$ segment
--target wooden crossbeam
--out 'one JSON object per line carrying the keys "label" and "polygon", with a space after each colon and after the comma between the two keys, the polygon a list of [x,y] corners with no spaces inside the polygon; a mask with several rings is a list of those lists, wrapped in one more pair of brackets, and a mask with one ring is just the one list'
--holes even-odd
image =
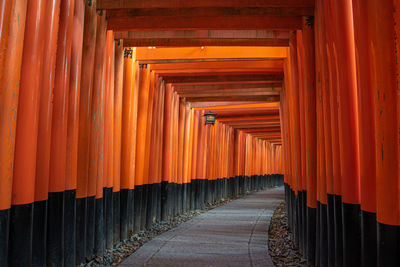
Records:
{"label": "wooden crossbeam", "polygon": [[108,9],[131,8],[185,8],[208,7],[315,7],[315,0],[249,0],[245,1],[241,0],[204,0],[200,1],[196,0],[145,0],[147,1],[139,0],[97,0],[97,9]]}

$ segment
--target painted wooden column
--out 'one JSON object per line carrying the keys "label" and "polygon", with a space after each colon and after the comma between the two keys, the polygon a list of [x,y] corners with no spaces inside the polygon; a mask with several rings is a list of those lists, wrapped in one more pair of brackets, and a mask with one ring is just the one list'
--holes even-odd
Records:
{"label": "painted wooden column", "polygon": [[76,264],[85,262],[86,255],[92,255],[94,243],[94,218],[93,220],[95,187],[92,186],[93,182],[91,179],[89,182],[89,154],[90,144],[91,110],[92,102],[94,63],[97,27],[97,23],[96,6],[86,3],[85,6],[82,58],[82,71],[80,85],[79,120],[78,137],[78,156],[77,175],[76,206],[76,234],[82,238],[77,239],[76,248]]}
{"label": "painted wooden column", "polygon": [[399,158],[399,150],[398,146],[399,136],[399,96],[398,92],[399,74],[399,68],[398,64],[399,56],[398,50],[400,46],[398,41],[400,16],[399,9],[400,5],[399,1],[375,1],[368,1],[368,27],[370,58],[372,64],[370,72],[371,77],[374,105],[376,168],[377,228],[377,249],[377,266],[396,266],[400,264],[400,257],[399,252],[400,229]]}
{"label": "painted wooden column", "polygon": [[115,67],[114,63],[115,57],[114,32],[108,29],[106,37],[106,81],[105,94],[104,137],[104,172],[105,176],[104,183],[104,203],[105,225],[106,249],[111,249],[113,246],[113,188],[114,162],[113,164],[114,157],[113,153],[114,149],[114,87]]}
{"label": "painted wooden column", "polygon": [[[186,212],[188,208],[187,203],[188,185],[184,178],[184,154],[185,132],[185,99],[183,98],[179,98],[179,103],[178,126],[178,173],[179,181],[181,181],[183,185],[182,206],[183,212]],[[167,116],[166,112],[164,116]]]}
{"label": "painted wooden column", "polygon": [[77,179],[78,155],[79,123],[79,114],[80,92],[81,79],[82,53],[84,25],[85,4],[85,0],[75,0],[72,16],[73,14],[71,49],[70,76],[68,95],[67,147],[66,154],[66,177],[64,203],[64,251],[68,251],[64,257],[64,266],[76,266],[76,228],[74,227],[76,220],[76,201]]}
{"label": "painted wooden column", "polygon": [[[29,231],[26,226],[20,225],[11,225],[12,215],[17,220],[20,218],[14,209],[26,209],[29,216],[29,207],[34,199],[20,199],[20,201],[14,201],[14,192],[16,160],[16,143],[18,128],[23,127],[25,125],[18,126],[17,122],[19,99],[30,93],[37,94],[36,90],[31,92],[29,87],[22,90],[29,91],[25,93],[20,89],[24,83],[23,80],[26,79],[21,72],[21,63],[25,64],[28,59],[33,63],[38,64],[29,57],[24,56],[24,38],[28,38],[27,43],[32,41],[31,34],[39,34],[31,31],[30,35],[25,35],[25,27],[31,28],[35,25],[26,26],[27,18],[27,1],[4,1],[3,6],[1,34],[0,42],[2,51],[0,58],[0,96],[0,195],[0,264],[8,265],[8,249],[11,250],[11,257],[17,255],[19,248],[24,248],[28,257],[30,250],[29,243],[27,244],[24,239],[24,233],[19,232],[21,228]],[[17,243],[7,241],[20,234],[20,239]],[[29,263],[27,258],[22,258],[14,264],[22,263],[20,264]],[[25,175],[21,175],[20,179],[20,183],[24,183]],[[29,218],[24,222],[29,223]],[[23,242],[21,247],[18,242]],[[13,234],[12,230],[13,226],[15,229]],[[18,193],[24,195],[25,192]],[[21,188],[15,191],[21,191]],[[34,54],[33,57],[39,56]],[[33,70],[37,71],[37,67]]]}
{"label": "painted wooden column", "polygon": [[[124,72],[124,53],[123,40],[120,39],[115,42],[114,83],[114,123],[113,127],[114,131],[114,149],[112,153],[113,159],[113,195],[112,199],[113,207],[113,244],[116,245],[121,239],[121,167],[121,159],[122,149],[121,145],[122,141],[122,114],[123,106]],[[125,234],[127,234],[127,222],[125,216]],[[129,190],[129,185],[125,188]]]}
{"label": "painted wooden column", "polygon": [[25,27],[27,5],[27,1],[14,1],[2,1],[1,5],[0,20],[0,48],[2,52],[0,55],[0,149],[0,265],[7,266],[8,253],[9,221],[12,199],[15,142],[17,123],[18,98],[20,86],[21,65],[22,61]]}
{"label": "painted wooden column", "polygon": [[[10,113],[13,107],[18,105],[18,99],[12,100],[12,96],[13,90],[8,90],[7,80],[7,76],[11,74],[6,64],[6,60],[10,50],[8,44],[10,37],[10,31],[13,24],[13,11],[14,1],[2,1],[0,4],[0,51],[3,51],[0,54],[0,95],[2,96],[0,102],[0,135],[1,139],[0,144],[0,230],[0,265],[7,265],[8,249],[9,215],[11,205],[12,189],[12,179],[14,155],[16,120],[17,115],[16,110]],[[20,56],[19,64],[21,63],[22,55],[22,44],[17,51]],[[19,86],[15,86],[17,90],[18,93]],[[25,18],[23,18],[23,24],[25,24]],[[20,65],[17,72],[20,73]],[[22,31],[22,37],[24,36]]]}
{"label": "painted wooden column", "polygon": [[361,234],[360,230],[361,228],[359,215],[360,211],[360,180],[359,155],[357,97],[357,85],[355,63],[355,51],[351,0],[342,0],[338,1],[330,1],[332,9],[332,24],[334,44],[337,50],[338,78],[338,97],[339,107],[338,118],[341,176],[343,227],[343,266],[355,266],[361,264]]}
{"label": "painted wooden column", "polygon": [[67,183],[66,176],[67,148],[68,120],[68,105],[70,82],[72,34],[74,14],[74,1],[61,0],[57,47],[57,51],[54,88],[52,126],[51,138],[50,161],[49,186],[47,233],[47,265],[61,265],[67,263],[71,260],[68,255],[64,255],[64,245],[71,246],[73,243],[73,228],[71,224],[64,224],[68,221],[67,215],[75,209],[75,191],[70,191],[66,192],[66,187]]}
{"label": "painted wooden column", "polygon": [[[317,206],[317,236],[316,265],[328,266],[328,262],[331,257],[334,261],[334,255],[329,255],[329,247],[333,249],[334,247],[334,239],[329,239],[329,237],[333,237],[333,231],[329,234],[330,227],[328,230],[327,201],[327,180],[329,179],[330,161],[327,165],[327,161],[331,158],[327,147],[330,143],[326,140],[328,136],[324,133],[330,126],[327,121],[328,118],[326,114],[328,109],[329,102],[327,103],[326,93],[328,90],[329,83],[328,70],[325,63],[327,60],[326,49],[325,26],[323,18],[320,12],[316,19],[316,74],[319,78],[316,84],[317,104],[316,102],[317,116],[317,199],[318,201]],[[322,6],[320,10],[324,10]]]}
{"label": "painted wooden column", "polygon": [[97,255],[102,255],[105,249],[104,230],[104,223],[103,216],[104,210],[103,199],[104,177],[104,107],[105,85],[105,63],[106,41],[106,23],[105,14],[100,10],[97,14],[97,29],[96,38],[95,61],[92,101],[91,112],[91,133],[89,161],[89,190],[91,194],[88,194],[89,197],[95,195],[93,210],[92,212],[88,213],[88,220],[93,220],[93,225],[94,231],[92,239],[94,243],[93,252],[88,252],[87,258],[94,254]]}
{"label": "painted wooden column", "polygon": [[343,261],[343,250],[342,246],[343,242],[342,211],[341,179],[340,156],[338,121],[338,110],[339,106],[338,99],[338,78],[337,73],[338,66],[336,58],[336,47],[333,42],[332,19],[332,10],[329,2],[318,1],[318,9],[321,10],[318,14],[324,17],[325,31],[328,69],[329,85],[329,99],[330,105],[331,125],[330,129],[331,135],[332,157],[332,173],[334,201],[334,212],[335,254],[335,262],[336,266],[341,266]]}
{"label": "painted wooden column", "polygon": [[360,168],[361,204],[361,210],[362,214],[361,221],[361,261],[363,266],[375,265],[377,261],[377,251],[376,246],[377,242],[376,205],[376,159],[375,136],[375,124],[374,97],[372,77],[372,65],[370,35],[368,26],[369,17],[367,4],[362,4],[357,1],[352,2],[353,7],[354,29],[357,70],[357,80],[359,132]]}
{"label": "painted wooden column", "polygon": [[57,42],[57,36],[59,24],[60,0],[55,0],[50,2],[46,6],[45,21],[46,27],[45,31],[44,50],[49,52],[43,54],[43,59],[42,70],[40,80],[40,98],[37,147],[36,154],[37,153],[35,183],[35,202],[33,214],[33,229],[35,229],[32,236],[33,252],[33,265],[46,265],[46,252],[47,214],[47,205],[49,181],[49,176],[50,154],[52,120],[54,79]]}
{"label": "painted wooden column", "polygon": [[[9,260],[8,264],[12,266],[22,265],[31,265],[33,262],[33,251],[34,245],[32,240],[39,241],[38,246],[43,245],[37,236],[33,239],[33,213],[35,197],[35,181],[36,171],[38,126],[40,101],[40,80],[43,69],[43,57],[44,39],[46,35],[45,18],[47,4],[43,1],[28,1],[26,17],[26,22],[22,65],[20,70],[21,74],[19,97],[17,126],[15,144],[14,174],[12,188],[12,205],[10,217],[9,250]],[[22,256],[20,251],[25,251]],[[41,236],[42,241],[45,236]]]}
{"label": "painted wooden column", "polygon": [[[163,132],[164,130],[163,139],[163,157],[162,172],[163,170],[162,179],[162,188],[161,195],[162,193],[161,213],[162,211],[161,218],[162,220],[166,220],[169,218],[170,208],[168,196],[169,183],[173,182],[172,181],[172,128],[173,118],[172,114],[173,104],[173,89],[171,85],[167,84],[165,88],[165,97],[164,112],[165,116],[164,119]],[[185,141],[183,145],[185,149],[185,157],[186,155],[186,134],[185,137]]]}
{"label": "painted wooden column", "polygon": [[136,52],[134,48],[125,48],[124,52],[123,75],[122,109],[121,128],[121,159],[120,204],[121,240],[127,239],[129,231],[134,230],[134,192],[136,180],[136,168],[137,138],[138,102],[139,83],[141,83],[143,78],[143,73],[142,69],[139,69],[135,59],[136,57]]}
{"label": "painted wooden column", "polygon": [[[316,81],[315,70],[315,53],[314,30],[314,23],[307,23],[306,18],[303,18],[302,38],[303,40],[303,71],[304,75],[303,79],[304,97],[305,113],[306,151],[306,165],[307,187],[307,212],[306,210],[307,218],[307,238],[307,246],[306,250],[307,254],[306,258],[307,258],[309,264],[315,264],[315,260],[316,236],[315,237],[316,229],[316,209],[317,205],[316,194],[316,187],[317,183],[316,178],[317,157],[316,140],[317,136],[316,127],[316,90],[315,85]],[[285,159],[285,168],[288,168],[289,163],[287,156]]]}
{"label": "painted wooden column", "polygon": [[[299,188],[299,197],[300,209],[299,214],[301,219],[300,224],[300,234],[299,232],[300,242],[299,247],[304,256],[306,253],[306,194],[306,144],[305,119],[304,91],[304,81],[303,58],[303,42],[302,31],[297,31],[297,59],[299,78],[299,103],[300,135],[301,169],[301,188]],[[280,174],[282,172],[277,172]]]}
{"label": "painted wooden column", "polygon": [[148,149],[147,145],[146,147],[147,141],[148,118],[149,106],[151,99],[151,89],[150,85],[151,81],[151,74],[149,65],[143,65],[140,70],[144,72],[143,80],[141,80],[139,90],[138,108],[137,131],[137,138],[136,155],[135,186],[135,196],[134,203],[135,207],[134,212],[135,216],[134,231],[141,230],[143,226],[142,221],[141,215],[145,212],[143,209],[143,203],[145,203],[144,192],[144,182],[146,182],[148,169],[145,169],[146,151]]}

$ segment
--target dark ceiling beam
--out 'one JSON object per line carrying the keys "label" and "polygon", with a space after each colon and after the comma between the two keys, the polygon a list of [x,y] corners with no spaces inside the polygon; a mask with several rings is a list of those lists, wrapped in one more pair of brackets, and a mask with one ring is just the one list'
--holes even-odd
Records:
{"label": "dark ceiling beam", "polygon": [[164,77],[165,83],[172,83],[176,84],[181,83],[210,83],[221,82],[225,83],[232,82],[257,81],[268,82],[273,81],[277,82],[283,80],[283,73],[278,73],[276,74],[267,74],[257,75],[253,74],[245,75],[215,75],[193,76],[188,76],[186,77],[180,76]]}
{"label": "dark ceiling beam", "polygon": [[201,97],[189,97],[185,99],[189,102],[198,102],[215,101],[219,101],[217,102],[224,101],[254,101],[271,102],[275,102],[279,101],[280,97],[278,96],[257,96],[252,95],[248,96],[229,96]]}
{"label": "dark ceiling beam", "polygon": [[232,101],[234,102],[228,101],[224,101],[218,102],[220,101],[214,102],[214,101],[212,102],[196,102],[190,103],[190,106],[193,108],[202,108],[206,107],[211,108],[217,106],[233,105],[244,104],[254,104],[263,103],[263,101]]}
{"label": "dark ceiling beam", "polygon": [[315,7],[315,0],[249,0],[245,1],[241,0],[203,0],[199,1],[183,0],[128,0],[97,0],[97,9],[107,9],[130,8],[187,8],[210,7]]}
{"label": "dark ceiling beam", "polygon": [[294,30],[302,28],[302,16],[266,16],[262,15],[248,16],[219,16],[215,17],[183,16],[177,16],[173,17],[165,16],[154,17],[142,16],[141,17],[118,14],[114,14],[112,10],[108,16],[107,23],[108,29],[116,31],[145,30],[191,30],[195,29],[204,30],[255,30],[259,29],[280,30]]}
{"label": "dark ceiling beam", "polygon": [[235,90],[237,91],[227,92],[185,92],[179,93],[179,96],[192,99],[194,98],[213,97],[236,96],[276,96],[280,95],[280,93],[275,91],[267,90],[259,91],[245,90],[241,91]]}
{"label": "dark ceiling beam", "polygon": [[261,88],[280,87],[282,86],[282,82],[266,82],[262,83],[247,83],[225,84],[218,84],[196,85],[182,85],[178,84],[174,85],[174,89],[179,92],[182,91],[206,91],[211,90],[209,91],[221,90],[252,89]]}
{"label": "dark ceiling beam", "polygon": [[212,38],[214,39],[206,38],[199,38],[195,39],[189,38],[152,38],[154,39],[146,38],[138,38],[134,39],[124,39],[124,47],[147,47],[151,46],[162,47],[186,47],[209,46],[263,46],[286,47],[290,44],[288,39],[263,38],[255,39],[240,39],[226,38],[222,39]]}
{"label": "dark ceiling beam", "polygon": [[125,31],[115,32],[114,35],[115,39],[125,39],[124,47],[140,47],[145,46],[149,47],[172,46],[288,46],[289,32],[287,31],[263,30],[177,30],[173,31],[169,30],[163,31]]}

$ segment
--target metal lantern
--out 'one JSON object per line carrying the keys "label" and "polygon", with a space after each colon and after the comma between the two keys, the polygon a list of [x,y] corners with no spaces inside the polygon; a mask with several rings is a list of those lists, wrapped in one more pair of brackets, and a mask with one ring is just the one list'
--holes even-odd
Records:
{"label": "metal lantern", "polygon": [[205,118],[205,125],[209,124],[214,125],[215,121],[215,118],[217,114],[210,111],[209,111],[204,114]]}

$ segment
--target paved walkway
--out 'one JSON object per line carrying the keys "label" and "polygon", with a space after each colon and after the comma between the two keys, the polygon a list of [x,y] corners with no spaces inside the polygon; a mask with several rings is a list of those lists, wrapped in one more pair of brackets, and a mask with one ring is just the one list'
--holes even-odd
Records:
{"label": "paved walkway", "polygon": [[177,227],[154,238],[121,263],[120,267],[135,266],[169,266],[174,267],[211,266],[215,267],[226,266],[251,267],[262,266],[266,267],[274,266],[268,254],[268,238],[267,234],[269,222],[275,208],[284,198],[283,186],[255,193],[204,213]]}

